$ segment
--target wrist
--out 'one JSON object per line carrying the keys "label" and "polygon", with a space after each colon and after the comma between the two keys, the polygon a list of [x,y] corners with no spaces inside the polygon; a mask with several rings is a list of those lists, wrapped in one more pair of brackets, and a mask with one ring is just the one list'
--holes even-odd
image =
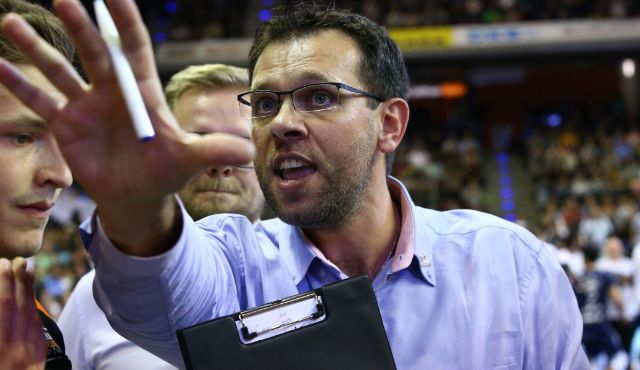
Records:
{"label": "wrist", "polygon": [[161,199],[153,202],[141,201],[124,205],[113,205],[101,208],[97,210],[102,228],[111,242],[124,253],[135,256],[146,257],[163,253],[172,247],[179,238],[182,227],[182,217],[179,205],[174,195],[169,195]]}

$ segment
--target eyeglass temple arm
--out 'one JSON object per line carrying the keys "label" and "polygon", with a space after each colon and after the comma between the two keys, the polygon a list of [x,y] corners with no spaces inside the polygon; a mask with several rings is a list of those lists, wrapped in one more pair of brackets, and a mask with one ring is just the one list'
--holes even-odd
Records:
{"label": "eyeglass temple arm", "polygon": [[367,92],[351,86],[341,83],[337,83],[337,86],[340,88],[356,93],[372,98],[376,99],[380,101],[383,101],[383,99],[375,95],[371,94]]}

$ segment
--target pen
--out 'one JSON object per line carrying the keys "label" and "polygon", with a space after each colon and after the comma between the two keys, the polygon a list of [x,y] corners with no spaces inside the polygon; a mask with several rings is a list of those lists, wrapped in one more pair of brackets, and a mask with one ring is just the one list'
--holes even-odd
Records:
{"label": "pen", "polygon": [[94,9],[97,22],[100,33],[107,45],[112,61],[120,88],[123,95],[136,132],[137,136],[140,141],[146,141],[151,140],[154,136],[154,131],[152,125],[131,67],[123,52],[118,31],[112,18],[103,0],[94,0]]}

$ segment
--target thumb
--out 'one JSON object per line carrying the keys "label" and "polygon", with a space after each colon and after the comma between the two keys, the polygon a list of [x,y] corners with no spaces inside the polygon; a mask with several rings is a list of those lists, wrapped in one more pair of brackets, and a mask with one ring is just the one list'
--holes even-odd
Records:
{"label": "thumb", "polygon": [[252,161],[255,156],[255,148],[252,142],[248,139],[233,135],[221,133],[213,133],[197,137],[190,145],[190,155],[189,162],[197,164],[199,168],[218,165],[241,165]]}

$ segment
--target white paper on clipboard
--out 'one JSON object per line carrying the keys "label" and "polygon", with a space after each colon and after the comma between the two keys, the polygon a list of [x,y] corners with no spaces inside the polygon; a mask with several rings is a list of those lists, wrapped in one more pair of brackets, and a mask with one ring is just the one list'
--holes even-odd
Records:
{"label": "white paper on clipboard", "polygon": [[[322,321],[326,318],[326,313],[322,301],[322,297],[313,292],[310,292],[289,298],[267,305],[243,312],[235,322],[241,342],[245,344],[250,344],[282,334],[312,324]],[[252,333],[248,337],[246,333]]]}

